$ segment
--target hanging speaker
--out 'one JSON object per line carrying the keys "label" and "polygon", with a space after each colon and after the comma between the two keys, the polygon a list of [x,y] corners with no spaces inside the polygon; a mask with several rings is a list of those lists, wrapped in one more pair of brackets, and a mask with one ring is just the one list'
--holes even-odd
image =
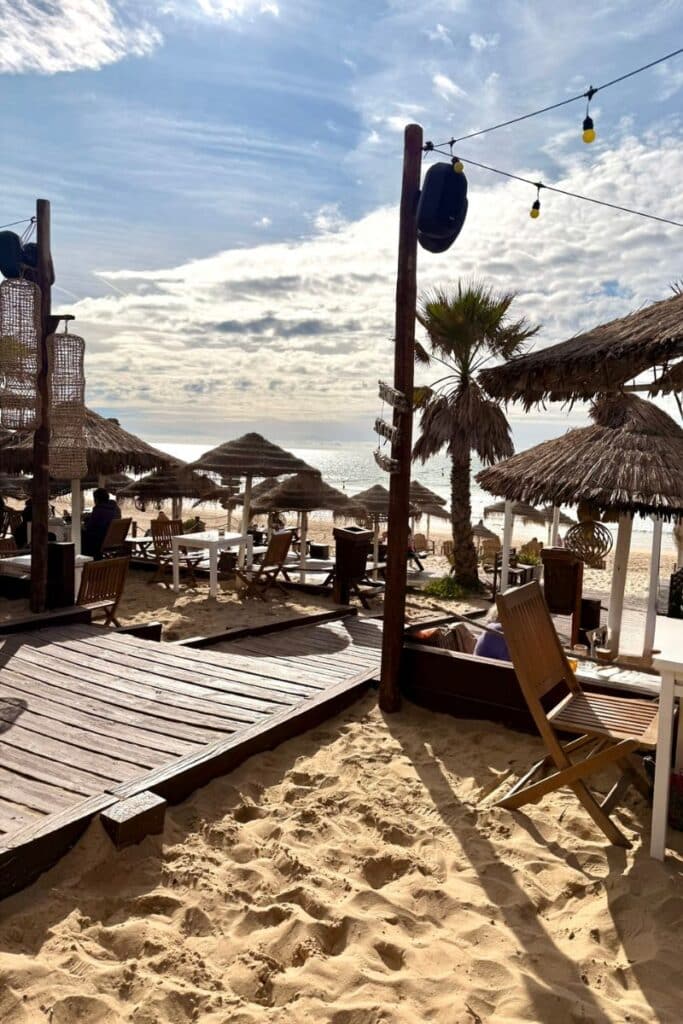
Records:
{"label": "hanging speaker", "polygon": [[0,272],[6,279],[16,279],[20,277],[22,266],[22,246],[20,238],[16,233],[9,231],[2,231],[0,234]]}
{"label": "hanging speaker", "polygon": [[447,250],[457,238],[464,224],[468,208],[467,193],[467,180],[464,173],[455,172],[451,163],[442,163],[433,164],[426,173],[418,204],[417,215],[418,239],[422,247],[432,252],[442,252]]}

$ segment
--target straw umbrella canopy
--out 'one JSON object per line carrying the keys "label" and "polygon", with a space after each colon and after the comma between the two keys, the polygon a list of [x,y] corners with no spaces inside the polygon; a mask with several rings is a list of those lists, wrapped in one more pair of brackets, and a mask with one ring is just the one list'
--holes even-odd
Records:
{"label": "straw umbrella canopy", "polygon": [[411,480],[410,486],[409,497],[410,503],[419,508],[425,505],[433,505],[444,506],[447,504],[447,500],[439,495],[416,480]]}
{"label": "straw umbrella canopy", "polygon": [[473,536],[480,540],[491,540],[498,539],[498,535],[493,531],[486,527],[482,520],[481,520],[472,527]]}
{"label": "straw umbrella canopy", "polygon": [[130,483],[118,493],[119,498],[136,498],[144,502],[151,501],[172,500],[174,505],[174,517],[179,518],[182,514],[182,502],[183,498],[202,499],[215,490],[215,485],[209,478],[193,471],[182,460],[175,460],[167,466]]}
{"label": "straw umbrella canopy", "polygon": [[[556,507],[551,502],[540,509],[547,521],[553,519]],[[559,525],[574,525],[577,521],[566,514],[560,511],[559,518]]]}
{"label": "straw umbrella canopy", "polygon": [[323,481],[320,472],[310,470],[292,476],[264,495],[252,506],[255,512],[283,511],[301,511],[300,554],[300,568],[304,579],[306,556],[306,539],[308,523],[308,512],[315,510],[328,510],[340,515],[354,517],[365,513],[365,507],[355,499],[351,499],[342,492]]}
{"label": "straw umbrella canopy", "polygon": [[509,360],[505,365],[482,371],[478,379],[489,394],[497,398],[521,401],[527,409],[537,402],[548,400],[564,401],[591,398],[598,394],[614,392],[646,370],[655,367],[665,367],[658,380],[649,386],[650,393],[675,391],[681,383],[683,368],[683,294],[677,294],[629,315],[601,325],[558,344]]}
{"label": "straw umbrella canopy", "polygon": [[533,447],[479,473],[476,480],[493,494],[505,494],[509,500],[546,501],[556,505],[586,503],[601,510],[620,514],[615,554],[608,624],[613,648],[618,645],[632,518],[635,513],[656,516],[651,565],[651,583],[646,624],[645,649],[650,646],[654,630],[657,574],[662,520],[675,518],[683,513],[683,429],[662,409],[632,394],[602,398],[591,410],[592,426],[571,430],[563,436]]}
{"label": "straw umbrella canopy", "polygon": [[222,444],[208,451],[189,466],[194,470],[218,474],[222,477],[245,477],[245,486],[243,504],[242,531],[245,535],[248,528],[251,511],[252,478],[276,477],[299,473],[314,473],[319,472],[284,449],[267,440],[259,434],[252,432]]}
{"label": "straw umbrella canopy", "polygon": [[[524,501],[517,501],[513,503],[511,511],[512,516],[520,518],[524,522],[531,522],[541,524],[545,523],[545,514]],[[485,518],[491,515],[505,514],[506,508],[506,501],[500,501],[484,508],[484,516]],[[502,465],[510,461],[509,459],[496,465]],[[476,479],[479,480],[481,475],[480,473]],[[483,484],[488,491],[490,488]],[[501,493],[495,491],[492,493]]]}

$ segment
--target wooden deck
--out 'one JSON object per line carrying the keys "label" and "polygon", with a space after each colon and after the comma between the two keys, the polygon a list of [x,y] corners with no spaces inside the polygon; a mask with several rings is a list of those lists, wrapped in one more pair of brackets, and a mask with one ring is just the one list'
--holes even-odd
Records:
{"label": "wooden deck", "polygon": [[28,883],[72,845],[95,815],[127,798],[148,791],[174,802],[253,755],[311,727],[348,704],[379,671],[382,623],[351,617],[264,635],[247,637],[204,650],[147,641],[84,624],[10,636],[0,639],[0,898]]}

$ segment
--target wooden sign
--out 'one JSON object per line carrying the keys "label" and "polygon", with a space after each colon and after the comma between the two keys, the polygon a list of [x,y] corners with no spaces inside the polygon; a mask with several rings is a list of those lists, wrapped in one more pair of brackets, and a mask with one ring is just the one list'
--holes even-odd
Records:
{"label": "wooden sign", "polygon": [[378,466],[390,474],[395,474],[399,472],[400,466],[398,460],[390,458],[391,457],[385,455],[378,450],[377,449],[374,453],[375,460]]}
{"label": "wooden sign", "polygon": [[380,418],[376,418],[374,426],[374,429],[376,433],[393,443],[397,443],[399,439],[399,429],[390,425]]}
{"label": "wooden sign", "polygon": [[411,405],[406,396],[406,395],[380,380],[378,383],[379,387],[379,395],[382,400],[386,402],[399,412],[404,413],[410,412]]}

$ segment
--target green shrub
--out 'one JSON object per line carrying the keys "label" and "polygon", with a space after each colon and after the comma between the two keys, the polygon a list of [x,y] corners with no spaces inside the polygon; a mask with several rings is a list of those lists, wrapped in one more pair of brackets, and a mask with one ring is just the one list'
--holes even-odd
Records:
{"label": "green shrub", "polygon": [[521,564],[533,566],[538,566],[542,564],[542,560],[540,556],[532,552],[527,553],[521,553],[518,557],[518,563]]}
{"label": "green shrub", "polygon": [[437,580],[433,580],[423,588],[423,593],[430,596],[453,600],[462,599],[468,596],[468,591],[450,575]]}

